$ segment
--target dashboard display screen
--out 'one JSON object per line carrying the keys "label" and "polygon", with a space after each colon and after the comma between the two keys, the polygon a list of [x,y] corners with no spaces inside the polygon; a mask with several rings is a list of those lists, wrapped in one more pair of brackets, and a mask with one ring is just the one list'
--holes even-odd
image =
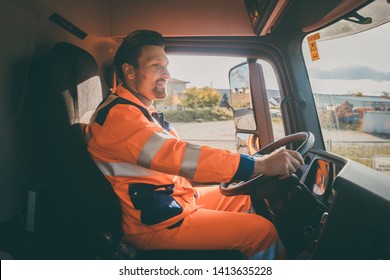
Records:
{"label": "dashboard display screen", "polygon": [[322,160],[318,160],[316,161],[317,169],[316,167],[315,181],[313,185],[313,192],[318,195],[322,195],[325,191],[328,184],[329,178],[329,162]]}

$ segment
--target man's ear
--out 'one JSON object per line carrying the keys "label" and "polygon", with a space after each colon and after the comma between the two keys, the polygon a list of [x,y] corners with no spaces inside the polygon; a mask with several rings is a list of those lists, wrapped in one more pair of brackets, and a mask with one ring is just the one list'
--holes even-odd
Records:
{"label": "man's ear", "polygon": [[128,79],[129,80],[133,80],[135,76],[135,74],[134,67],[131,65],[127,63],[124,63],[122,66],[123,75],[126,80]]}

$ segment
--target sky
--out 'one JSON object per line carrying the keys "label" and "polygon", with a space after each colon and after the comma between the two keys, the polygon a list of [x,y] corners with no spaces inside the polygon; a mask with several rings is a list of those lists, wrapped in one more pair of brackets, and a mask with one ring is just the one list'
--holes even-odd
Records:
{"label": "sky", "polygon": [[[384,92],[390,92],[390,22],[372,30],[339,39],[317,42],[320,59],[312,63],[307,43],[303,43],[303,51],[309,74],[313,91],[319,93],[342,94],[349,94],[360,92],[366,95],[380,95]],[[229,88],[228,74],[230,68],[246,60],[245,58],[231,57],[205,57],[175,56],[169,55],[170,62],[169,67],[171,77],[190,82],[187,87],[195,86],[199,87],[211,85],[215,88]],[[277,89],[277,82],[270,65],[266,64],[263,68],[266,76],[267,88],[272,89]]]}
{"label": "sky", "polygon": [[229,81],[228,79],[229,69],[242,62],[246,61],[246,58],[240,57],[225,57],[203,56],[185,56],[169,55],[169,64],[168,68],[172,78],[174,78],[190,82],[187,87],[195,86],[199,87],[213,85],[214,88],[229,88]]}
{"label": "sky", "polygon": [[390,93],[390,22],[374,29],[340,39],[318,42],[318,47],[320,60],[312,62],[309,58],[309,53],[308,48],[303,48],[311,77],[313,91],[325,93],[350,93],[361,92],[367,95],[380,95],[385,91]]}

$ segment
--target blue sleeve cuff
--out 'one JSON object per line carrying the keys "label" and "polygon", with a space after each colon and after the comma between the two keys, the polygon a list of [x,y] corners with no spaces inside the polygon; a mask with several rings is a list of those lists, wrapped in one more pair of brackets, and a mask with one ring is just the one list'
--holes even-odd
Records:
{"label": "blue sleeve cuff", "polygon": [[254,165],[255,163],[253,157],[246,155],[241,154],[240,157],[240,162],[237,170],[235,174],[232,179],[235,180],[241,181],[245,181],[249,180],[252,176],[254,171]]}

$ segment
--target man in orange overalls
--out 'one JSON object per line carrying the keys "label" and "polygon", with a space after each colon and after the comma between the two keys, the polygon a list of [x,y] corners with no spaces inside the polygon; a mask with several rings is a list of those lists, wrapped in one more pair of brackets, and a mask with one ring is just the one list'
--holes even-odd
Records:
{"label": "man in orange overalls", "polygon": [[86,130],[88,149],[98,167],[110,182],[114,190],[120,199],[123,215],[123,226],[126,241],[136,248],[144,250],[153,249],[240,250],[247,258],[260,259],[284,258],[285,253],[273,224],[261,216],[250,213],[251,205],[249,196],[224,197],[216,187],[193,187],[189,181],[204,182],[228,182],[232,180],[247,180],[255,175],[261,174],[273,176],[287,177],[303,163],[302,157],[296,151],[278,150],[266,157],[255,158],[205,146],[199,146],[180,140],[170,124],[161,118],[152,106],[153,100],[166,97],[166,83],[170,77],[167,69],[168,59],[164,50],[164,40],[160,33],[147,30],[138,30],[127,36],[117,51],[114,61],[121,84],[114,94],[109,95],[97,108]]}

